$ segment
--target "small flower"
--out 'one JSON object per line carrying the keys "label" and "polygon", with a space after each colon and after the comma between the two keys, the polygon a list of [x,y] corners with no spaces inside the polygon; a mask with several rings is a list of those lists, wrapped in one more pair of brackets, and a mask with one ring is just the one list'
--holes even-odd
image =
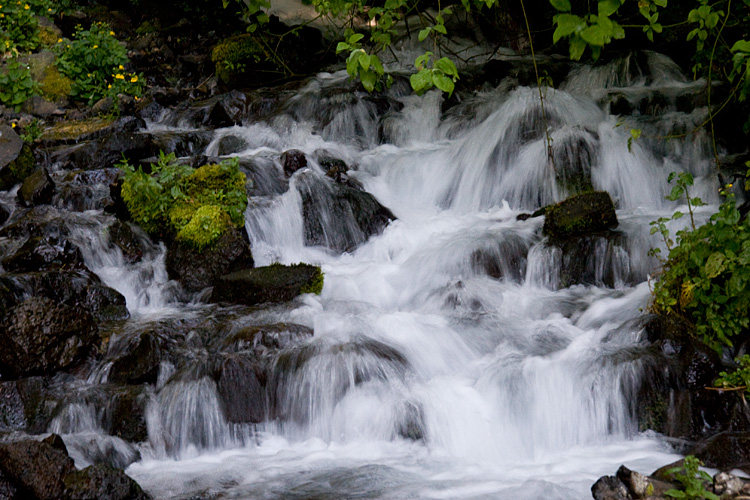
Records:
{"label": "small flower", "polygon": [[137,102],[139,99],[139,97],[138,96],[134,96],[134,98]]}
{"label": "small flower", "polygon": [[29,10],[30,8],[31,7],[27,4],[24,5],[24,10]]}
{"label": "small flower", "polygon": [[107,88],[110,89],[112,88],[112,86],[110,83]]}
{"label": "small flower", "polygon": [[123,70],[124,70],[124,66],[123,65],[119,65],[118,69]]}
{"label": "small flower", "polygon": [[58,38],[57,43],[62,43],[63,39],[62,38]]}
{"label": "small flower", "polygon": [[109,33],[111,36],[115,36],[115,32],[114,31],[110,31]]}
{"label": "small flower", "polygon": [[124,75],[118,73],[118,74],[115,75],[115,78],[118,79],[123,79],[124,81]]}
{"label": "small flower", "polygon": [[131,83],[134,83],[138,81],[138,77],[139,76],[135,75],[130,79]]}
{"label": "small flower", "polygon": [[17,125],[14,121],[12,124],[12,128],[15,128]]}
{"label": "small flower", "polygon": [[48,8],[48,12],[52,12],[52,8]]}
{"label": "small flower", "polygon": [[94,49],[98,48],[98,45],[94,45],[93,48]]}

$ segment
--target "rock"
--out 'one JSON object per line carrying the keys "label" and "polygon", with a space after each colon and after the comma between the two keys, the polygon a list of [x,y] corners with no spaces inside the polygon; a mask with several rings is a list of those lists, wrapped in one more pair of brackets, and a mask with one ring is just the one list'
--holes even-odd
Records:
{"label": "rock", "polygon": [[17,194],[19,200],[22,205],[27,207],[32,205],[49,204],[55,192],[55,184],[46,168],[40,168],[35,171],[28,177],[24,181]]}
{"label": "rock", "polygon": [[0,353],[0,372],[9,377],[22,377],[37,374],[51,374],[62,369],[68,368],[80,361],[94,348],[98,341],[97,328],[93,318],[87,310],[58,303],[45,297],[32,297],[9,311],[3,323],[3,330],[0,337],[5,347]]}
{"label": "rock", "polygon": [[[6,147],[11,151],[3,153],[3,157],[0,157],[0,162],[13,158],[5,165],[0,165],[0,191],[9,190],[15,185],[21,182],[34,172],[36,168],[36,160],[30,146],[22,142],[22,147],[18,153],[14,153],[17,143],[14,137],[8,140]],[[4,138],[11,137],[11,132],[16,138],[18,137],[10,127],[2,126],[0,140]],[[0,146],[0,150],[5,149]]]}
{"label": "rock", "polygon": [[22,379],[0,382],[0,428],[5,427],[11,430],[25,431],[30,434],[36,434],[45,432],[52,417],[52,413],[57,404],[57,400],[53,398],[49,392],[49,380],[45,377],[30,377]]}
{"label": "rock", "polygon": [[136,443],[146,441],[148,437],[146,418],[146,409],[149,399],[147,391],[142,387],[128,387],[116,389],[110,396],[104,412],[104,425],[107,433],[127,441]]}
{"label": "rock", "polygon": [[265,392],[263,372],[253,361],[240,356],[231,356],[226,359],[222,365],[218,376],[217,385],[219,396],[221,398],[224,414],[228,421],[236,423],[259,423],[265,420],[266,415]]}
{"label": "rock", "polygon": [[60,109],[57,104],[38,95],[35,95],[24,102],[23,107],[24,112],[35,116],[44,117],[49,117],[55,115],[63,115],[64,111]]}
{"label": "rock", "polygon": [[705,466],[725,470],[731,470],[736,468],[746,470],[750,467],[750,432],[722,432],[707,439],[689,451],[689,454],[694,455],[704,462]]}
{"label": "rock", "polygon": [[624,484],[615,476],[603,476],[593,485],[591,489],[594,500],[633,500],[633,498]]}
{"label": "rock", "polygon": [[24,141],[20,138],[12,127],[4,124],[0,124],[0,190],[6,190],[14,184],[8,185],[8,181],[6,181],[6,176],[9,176],[9,172],[5,172],[7,167],[18,158],[24,145]]}
{"label": "rock", "polygon": [[634,499],[641,499],[649,497],[663,497],[668,490],[675,488],[673,484],[649,477],[629,469],[623,465],[618,470],[616,474],[617,478],[623,483]]}
{"label": "rock", "polygon": [[108,379],[109,382],[120,384],[129,384],[156,383],[160,364],[162,357],[162,341],[156,331],[148,330],[139,335],[131,344],[127,352],[113,360]]}
{"label": "rock", "polygon": [[618,224],[613,203],[608,193],[604,192],[590,192],[577,195],[549,208],[546,213],[543,229],[543,233],[553,239],[562,239],[570,236],[588,234],[615,228]]}
{"label": "rock", "polygon": [[217,145],[217,155],[222,156],[237,153],[247,148],[247,143],[244,138],[232,135],[227,135],[220,139]]}
{"label": "rock", "polygon": [[143,492],[138,484],[121,470],[104,464],[97,464],[69,474],[64,479],[65,498],[71,500],[150,500],[150,496]]}
{"label": "rock", "polygon": [[2,204],[0,204],[0,226],[1,226],[7,221],[10,216],[10,211]]}
{"label": "rock", "polygon": [[326,177],[320,177],[311,172],[306,172],[297,177],[297,188],[302,199],[303,219],[306,245],[321,245],[341,252],[353,250],[371,236],[381,233],[388,224],[397,218],[390,210],[382,205],[369,193],[333,182]]}
{"label": "rock", "polygon": [[168,248],[166,260],[166,265],[170,278],[178,280],[187,291],[196,292],[213,285],[218,277],[228,273],[253,266],[252,252],[248,243],[239,230],[229,227],[213,245],[200,252],[188,245],[173,241]]}
{"label": "rock", "polygon": [[59,500],[64,498],[64,477],[75,472],[73,460],[63,451],[47,443],[38,441],[29,440],[4,444],[0,444],[0,469],[5,477],[15,486],[20,494],[19,498],[31,498],[37,500]]}
{"label": "rock", "polygon": [[20,216],[0,230],[0,237],[6,237],[15,239],[19,239],[33,237],[42,237],[65,238],[69,236],[69,231],[67,225],[67,219],[63,212],[50,205],[41,205],[33,207],[29,210],[22,212]]}
{"label": "rock", "polygon": [[294,346],[303,340],[313,336],[313,330],[307,326],[291,323],[278,323],[266,325],[259,325],[246,327],[224,338],[224,346],[235,352],[252,350],[261,356],[265,351],[283,349]]}
{"label": "rock", "polygon": [[292,150],[288,150],[281,154],[280,160],[282,164],[284,173],[287,177],[291,177],[295,172],[307,166],[307,159],[303,151],[294,149]]}
{"label": "rock", "polygon": [[607,231],[600,234],[591,235],[573,236],[562,239],[553,239],[547,243],[560,248],[561,256],[559,271],[559,287],[567,287],[579,284],[602,286],[614,288],[623,284],[635,286],[640,280],[640,276],[635,276],[630,267],[630,259],[623,245],[624,235],[617,231]]}
{"label": "rock", "polygon": [[306,264],[300,264],[289,266],[278,264],[274,264],[270,266],[244,270],[221,276],[215,284],[212,296],[212,301],[251,305],[269,302],[286,302],[303,293],[319,293],[323,283],[323,277],[319,267]]}
{"label": "rock", "polygon": [[745,488],[746,483],[741,479],[727,472],[719,472],[713,477],[714,489],[714,493],[725,498],[730,498],[735,497],[741,494]]}
{"label": "rock", "polygon": [[120,249],[126,261],[131,264],[141,260],[145,251],[145,246],[148,240],[147,236],[130,223],[117,220],[107,227],[110,244]]}
{"label": "rock", "polygon": [[79,249],[68,240],[60,240],[56,238],[32,237],[27,240],[16,252],[2,260],[2,264],[6,271],[18,273],[55,269],[84,268],[83,259]]}
{"label": "rock", "polygon": [[80,212],[90,210],[111,210],[116,203],[112,196],[110,186],[116,182],[122,175],[122,170],[118,168],[105,168],[96,170],[75,172],[69,175],[62,181],[58,181],[57,188],[56,206],[66,210]]}

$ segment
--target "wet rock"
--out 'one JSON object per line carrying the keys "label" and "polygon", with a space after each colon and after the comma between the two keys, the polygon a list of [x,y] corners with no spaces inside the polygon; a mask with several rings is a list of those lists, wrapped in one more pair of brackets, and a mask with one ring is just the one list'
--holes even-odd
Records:
{"label": "wet rock", "polygon": [[241,351],[252,350],[259,354],[272,350],[283,349],[294,346],[303,340],[313,336],[313,330],[307,326],[291,323],[276,323],[278,324],[260,325],[246,327],[228,336],[224,340],[224,346],[229,347],[236,352]]}
{"label": "wet rock", "polygon": [[10,212],[4,205],[0,204],[0,226],[6,222],[10,216]]}
{"label": "wet rock", "polygon": [[263,421],[266,416],[265,378],[262,370],[257,364],[249,359],[235,355],[227,358],[222,365],[219,372],[217,383],[218,392],[221,400],[225,415],[228,421],[238,423],[258,423]]}
{"label": "wet rock", "polygon": [[324,246],[340,252],[351,251],[372,236],[381,233],[388,224],[397,218],[390,210],[379,203],[370,193],[332,182],[327,177],[319,178],[310,171],[310,175],[301,175],[298,179],[297,188],[302,199],[303,217],[306,244]]}
{"label": "wet rock", "polygon": [[633,500],[626,486],[616,476],[603,476],[593,485],[591,489],[594,500]]}
{"label": "wet rock", "polygon": [[471,267],[474,272],[487,275],[497,279],[505,279],[517,282],[521,282],[526,273],[527,256],[530,245],[521,238],[512,235],[499,241],[488,240],[480,242],[479,246],[470,256]]}
{"label": "wet rock", "polygon": [[57,403],[57,399],[49,392],[49,378],[38,376],[4,382],[0,383],[0,425],[12,430],[21,430],[33,435],[46,431]]}
{"label": "wet rock", "polygon": [[32,237],[27,240],[16,252],[2,260],[2,264],[6,271],[14,273],[66,268],[84,268],[83,259],[79,249],[68,240],[60,240],[56,238]]}
{"label": "wet rock", "polygon": [[55,192],[56,186],[49,174],[46,168],[41,168],[36,170],[28,177],[24,181],[17,194],[19,200],[22,205],[27,207],[32,205],[49,204]]}
{"label": "wet rock", "polygon": [[634,276],[630,269],[630,259],[623,245],[623,234],[616,231],[608,231],[602,234],[570,237],[560,240],[554,240],[550,242],[561,250],[561,258],[559,272],[559,287],[567,287],[579,284],[602,286],[613,288],[621,284],[635,285],[640,280],[640,276]]}
{"label": "wet rock", "polygon": [[722,432],[706,439],[688,452],[703,461],[706,467],[711,467],[723,470],[741,469],[746,471],[750,469],[750,432]]}
{"label": "wet rock", "polygon": [[150,134],[151,148],[149,156],[157,157],[161,151],[165,154],[173,153],[178,157],[194,156],[204,151],[206,146],[210,143],[213,136],[213,131],[159,131]]}
{"label": "wet rock", "polygon": [[94,347],[98,341],[98,330],[90,313],[84,309],[61,304],[44,297],[32,297],[9,311],[3,323],[3,330],[0,337],[5,347],[0,354],[0,372],[9,377],[22,377],[37,374],[51,374],[59,370],[67,368],[82,360]]}
{"label": "wet rock", "polygon": [[554,239],[559,239],[571,236],[586,234],[612,229],[618,225],[613,202],[607,192],[590,192],[574,196],[548,209],[546,213],[543,229],[544,234]]}
{"label": "wet rock", "polygon": [[247,147],[247,142],[243,138],[232,135],[228,135],[221,138],[218,143],[217,148],[217,155],[222,156],[237,153],[243,150]]}
{"label": "wet rock", "polygon": [[131,264],[141,260],[145,251],[145,244],[148,237],[141,231],[135,228],[132,224],[118,220],[107,227],[110,244],[120,249],[126,261]]}
{"label": "wet rock", "polygon": [[323,283],[323,278],[319,267],[306,264],[300,264],[289,266],[278,264],[274,264],[270,266],[244,270],[221,276],[215,284],[212,296],[212,301],[251,305],[269,302],[286,302],[303,293],[319,293]]}
{"label": "wet rock", "polygon": [[150,500],[150,496],[143,492],[138,484],[121,470],[104,464],[98,464],[86,468],[80,471],[76,471],[66,475],[64,479],[64,486],[65,498],[71,500]]}
{"label": "wet rock", "polygon": [[110,185],[116,182],[122,175],[122,171],[118,168],[105,168],[96,170],[72,173],[62,181],[57,182],[57,194],[54,200],[54,204],[63,209],[78,212],[90,210],[109,210],[114,206],[115,201],[111,194]]}
{"label": "wet rock", "polygon": [[69,236],[69,232],[64,214],[59,210],[49,205],[39,205],[21,213],[21,215],[0,230],[0,238],[1,236],[17,239],[33,237],[62,238]]}
{"label": "wet rock", "polygon": [[[11,133],[17,138],[18,137],[10,127],[4,126],[6,128],[0,130],[10,130],[10,132],[5,132],[0,136],[0,140],[10,137],[7,146],[10,152],[5,154],[4,159],[14,158],[8,163],[0,166],[0,191],[9,190],[15,185],[21,182],[35,171],[37,164],[34,154],[30,146],[22,142],[22,146],[18,154],[14,153],[16,146],[16,139],[12,138]],[[5,161],[0,158],[0,162]],[[4,149],[0,146],[0,150]]]}
{"label": "wet rock", "polygon": [[4,475],[0,469],[0,499],[7,500],[20,500],[21,498],[19,493],[17,489]]}
{"label": "wet rock", "polygon": [[113,360],[108,379],[111,383],[126,384],[156,383],[159,367],[163,352],[162,347],[162,340],[156,331],[149,330],[142,333],[133,340],[125,353]]}
{"label": "wet rock", "polygon": [[45,442],[28,440],[4,444],[0,444],[0,469],[3,474],[18,491],[19,497],[40,500],[59,500],[64,498],[64,477],[75,472],[73,460],[63,451]]}
{"label": "wet rock", "polygon": [[201,101],[191,103],[187,108],[175,110],[172,119],[176,122],[188,123],[195,127],[223,128],[242,123],[242,119],[246,114],[248,98],[245,94],[237,90],[232,91]]}
{"label": "wet rock", "polygon": [[617,478],[624,484],[633,498],[640,499],[648,497],[663,497],[668,490],[673,489],[675,485],[639,473],[631,470],[623,465],[618,470],[616,474]]}
{"label": "wet rock", "polygon": [[291,177],[295,172],[307,166],[307,159],[303,151],[294,149],[293,150],[289,150],[282,153],[280,158],[284,172],[287,177]]}
{"label": "wet rock", "polygon": [[746,483],[738,477],[726,472],[719,472],[713,477],[714,489],[714,493],[724,498],[730,498],[735,497],[747,491],[746,490]]}
{"label": "wet rock", "polygon": [[569,131],[562,137],[557,137],[552,146],[552,152],[555,175],[557,185],[568,194],[584,193],[593,190],[591,178],[591,169],[597,158],[598,140],[593,133],[584,130],[574,129]]}
{"label": "wet rock", "polygon": [[10,126],[4,124],[0,124],[0,190],[6,190],[14,184],[11,180],[11,172],[8,170],[10,165],[18,158],[25,143]]}
{"label": "wet rock", "polygon": [[190,246],[176,242],[171,243],[167,250],[166,265],[170,278],[178,280],[186,291],[194,292],[213,285],[217,277],[242,269],[250,268],[254,265],[250,247],[246,239],[240,231],[234,228],[229,228],[222,235],[211,247],[205,249],[200,253]]}
{"label": "wet rock", "polygon": [[143,387],[126,387],[117,389],[111,394],[104,413],[104,421],[107,432],[111,435],[133,443],[146,441],[148,437],[146,418],[146,407],[150,397]]}

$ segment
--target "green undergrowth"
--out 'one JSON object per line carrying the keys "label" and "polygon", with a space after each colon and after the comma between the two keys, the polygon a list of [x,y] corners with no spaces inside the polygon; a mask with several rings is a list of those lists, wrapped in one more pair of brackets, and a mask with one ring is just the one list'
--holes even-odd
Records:
{"label": "green undergrowth", "polygon": [[196,169],[179,163],[174,155],[161,153],[157,163],[151,165],[150,174],[141,167],[135,168],[124,160],[119,166],[126,172],[122,188],[122,196],[133,220],[151,236],[168,240],[173,239],[201,251],[211,246],[232,226],[239,228],[244,225],[244,212],[247,206],[246,175],[240,171],[237,159],[225,160],[218,164],[206,165]]}

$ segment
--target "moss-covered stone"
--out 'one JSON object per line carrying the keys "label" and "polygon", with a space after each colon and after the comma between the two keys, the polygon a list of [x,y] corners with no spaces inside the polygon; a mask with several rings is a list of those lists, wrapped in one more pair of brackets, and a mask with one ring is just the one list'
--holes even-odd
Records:
{"label": "moss-covered stone", "polygon": [[4,168],[0,169],[0,191],[9,189],[21,182],[34,172],[36,168],[36,161],[30,145],[24,144],[17,158],[11,162]]}
{"label": "moss-covered stone", "polygon": [[543,229],[543,233],[553,239],[560,239],[572,236],[587,234],[614,228],[618,225],[614,205],[608,193],[604,192],[589,192],[577,195],[547,209]]}
{"label": "moss-covered stone", "polygon": [[241,34],[243,35],[234,36],[224,40],[214,47],[211,56],[211,61],[215,64],[217,77],[225,83],[232,83],[248,69],[248,65],[253,66],[266,58],[263,47],[252,34]]}
{"label": "moss-covered stone", "polygon": [[203,205],[198,208],[188,223],[183,226],[178,232],[176,236],[176,241],[188,244],[199,250],[209,247],[216,242],[227,228],[232,224],[226,212],[221,207],[214,205]]}
{"label": "moss-covered stone", "polygon": [[42,77],[39,83],[42,97],[52,102],[60,102],[68,98],[70,95],[73,83],[71,79],[61,74],[55,66],[47,66],[42,73]]}
{"label": "moss-covered stone", "polygon": [[322,290],[323,280],[323,275],[320,267],[302,263],[289,266],[276,263],[269,266],[243,270],[220,277],[214,288],[212,300],[220,302],[227,302],[251,305],[269,302],[286,302],[303,293],[318,293]]}
{"label": "moss-covered stone", "polygon": [[41,141],[76,141],[86,139],[94,138],[98,133],[103,131],[113,124],[115,120],[111,117],[104,118],[99,117],[86,120],[70,122],[61,122],[52,126],[44,131],[41,137]]}

